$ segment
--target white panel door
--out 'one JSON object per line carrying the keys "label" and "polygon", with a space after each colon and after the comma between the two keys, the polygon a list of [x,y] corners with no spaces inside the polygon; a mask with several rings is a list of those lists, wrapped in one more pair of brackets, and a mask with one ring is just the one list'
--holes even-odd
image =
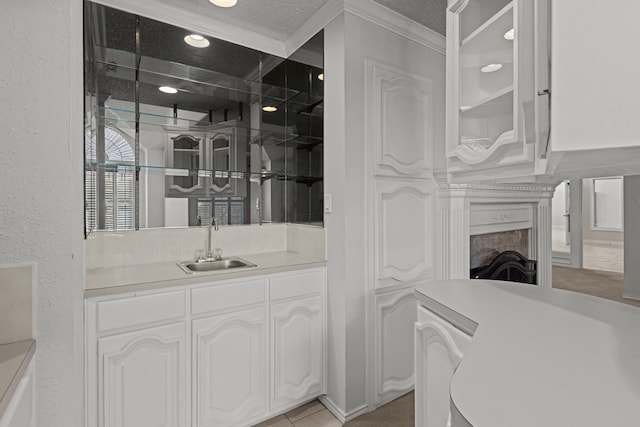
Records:
{"label": "white panel door", "polygon": [[206,318],[193,321],[193,349],[194,427],[245,425],[246,421],[264,415],[266,410],[267,394],[267,327],[266,310],[261,308],[219,316]]}
{"label": "white panel door", "polygon": [[313,297],[272,305],[271,310],[272,356],[271,363],[272,367],[271,411],[290,406],[297,402],[302,402],[317,396],[323,392],[324,374],[323,314],[321,297]]}
{"label": "white panel door", "polygon": [[422,307],[418,307],[418,321],[415,326],[416,398],[416,427],[441,427],[450,426],[450,393],[449,386],[453,375],[471,338],[448,322],[429,312]]}
{"label": "white panel door", "polygon": [[170,325],[101,338],[98,339],[99,378],[98,383],[99,427],[184,427],[188,426],[186,405],[188,401],[187,377],[188,363],[186,356],[186,331],[184,322]]}
{"label": "white panel door", "polygon": [[431,182],[424,180],[403,180],[376,179],[375,188],[374,257],[377,289],[400,283],[432,278],[432,205]]}
{"label": "white panel door", "polygon": [[395,398],[411,390],[414,385],[414,343],[413,330],[416,319],[414,288],[410,288],[375,296],[376,311],[375,324],[377,333],[375,341],[376,385],[375,403],[380,404]]}

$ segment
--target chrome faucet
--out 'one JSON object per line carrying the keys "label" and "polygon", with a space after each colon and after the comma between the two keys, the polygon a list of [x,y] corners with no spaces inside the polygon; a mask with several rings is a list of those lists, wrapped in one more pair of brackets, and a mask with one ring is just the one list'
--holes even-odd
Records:
{"label": "chrome faucet", "polygon": [[214,215],[212,216],[210,224],[208,226],[207,241],[207,245],[208,251],[206,256],[206,260],[209,261],[215,260],[220,258],[220,255],[218,254],[214,257],[212,250],[212,226],[215,231],[219,231],[218,222]]}

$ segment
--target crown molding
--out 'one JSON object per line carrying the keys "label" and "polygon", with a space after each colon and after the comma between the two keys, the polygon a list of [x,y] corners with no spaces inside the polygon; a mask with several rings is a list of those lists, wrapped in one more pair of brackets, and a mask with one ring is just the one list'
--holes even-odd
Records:
{"label": "crown molding", "polygon": [[148,0],[91,0],[97,3],[149,18],[164,22],[193,31],[200,34],[220,39],[281,57],[287,57],[286,47],[286,42],[278,40],[260,33],[239,27],[223,21],[203,16],[156,1]]}
{"label": "crown molding", "polygon": [[344,0],[344,9],[345,11],[379,26],[442,54],[446,54],[446,40],[444,36],[382,5],[371,0]]}
{"label": "crown molding", "polygon": [[343,12],[344,8],[343,0],[329,0],[321,7],[284,42],[284,46],[285,58],[291,55],[305,43],[330,23],[334,19]]}

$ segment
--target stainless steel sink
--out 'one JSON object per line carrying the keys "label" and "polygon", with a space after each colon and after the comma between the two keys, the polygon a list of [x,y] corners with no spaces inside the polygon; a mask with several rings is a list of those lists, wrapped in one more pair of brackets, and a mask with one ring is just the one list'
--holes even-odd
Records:
{"label": "stainless steel sink", "polygon": [[256,265],[238,257],[227,257],[215,260],[189,261],[178,263],[178,266],[182,268],[187,273],[191,274],[199,272],[206,272],[222,270],[226,270],[245,267],[256,267]]}

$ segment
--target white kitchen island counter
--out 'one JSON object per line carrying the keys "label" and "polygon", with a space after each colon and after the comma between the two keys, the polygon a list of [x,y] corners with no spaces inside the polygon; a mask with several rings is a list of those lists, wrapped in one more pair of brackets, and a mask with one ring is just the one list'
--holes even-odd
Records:
{"label": "white kitchen island counter", "polygon": [[[492,427],[611,426],[640,426],[640,308],[573,292],[505,282],[478,280],[449,280],[431,282],[415,288],[419,305],[443,318],[472,337],[450,382],[450,400],[454,426]],[[423,386],[416,376],[416,388]],[[423,402],[415,402],[417,410]]]}

